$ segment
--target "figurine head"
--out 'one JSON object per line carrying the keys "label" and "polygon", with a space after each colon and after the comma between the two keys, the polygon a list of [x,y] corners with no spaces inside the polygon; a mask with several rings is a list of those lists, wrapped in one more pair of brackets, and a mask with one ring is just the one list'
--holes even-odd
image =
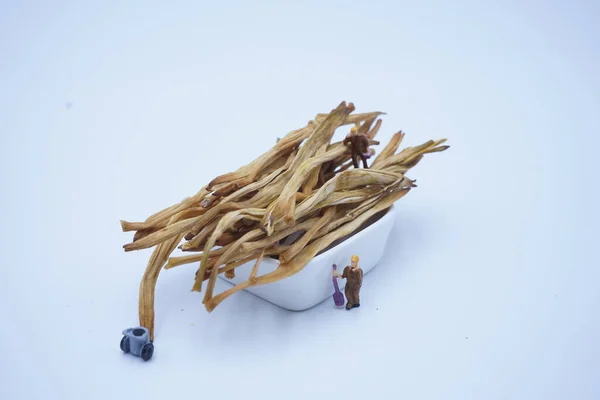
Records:
{"label": "figurine head", "polygon": [[353,255],[351,258],[351,265],[354,267],[356,267],[358,263],[359,259],[360,258],[356,255]]}

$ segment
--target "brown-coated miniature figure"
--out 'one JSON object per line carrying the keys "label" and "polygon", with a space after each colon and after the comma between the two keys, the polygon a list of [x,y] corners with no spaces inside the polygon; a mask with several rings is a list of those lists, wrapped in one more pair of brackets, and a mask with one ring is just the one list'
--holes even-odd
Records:
{"label": "brown-coated miniature figure", "polygon": [[356,254],[351,257],[351,265],[345,267],[342,274],[335,270],[333,272],[333,276],[347,279],[345,287],[345,295],[347,300],[346,309],[349,310],[353,308],[360,307],[360,296],[359,296],[363,278],[363,270],[358,265],[359,258]]}
{"label": "brown-coated miniature figure", "polygon": [[[372,151],[368,148],[371,143],[368,136],[362,133],[359,133],[357,127],[352,127],[350,133],[346,137],[343,142],[344,145],[350,145],[351,157],[354,168],[359,168],[359,164],[358,159],[362,160],[363,168],[368,169],[367,159],[372,156]],[[374,145],[380,143],[376,141],[372,141]]]}

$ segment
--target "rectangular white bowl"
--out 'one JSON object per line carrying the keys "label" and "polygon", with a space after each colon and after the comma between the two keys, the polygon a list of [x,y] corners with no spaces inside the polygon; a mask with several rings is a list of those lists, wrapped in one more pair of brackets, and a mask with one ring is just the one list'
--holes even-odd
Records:
{"label": "rectangular white bowl", "polygon": [[[282,308],[294,311],[301,311],[312,307],[331,297],[334,292],[332,280],[332,265],[336,264],[340,274],[344,267],[350,264],[351,255],[359,255],[359,265],[365,275],[375,267],[381,258],[395,219],[395,208],[393,204],[382,217],[372,224],[330,249],[316,256],[297,274],[277,282],[259,286],[251,287],[245,290],[265,300]],[[218,275],[224,280],[233,284],[237,284],[247,281],[255,262],[254,260],[235,269],[235,278],[227,279],[222,275]],[[259,275],[271,272],[277,268],[279,261],[269,257],[265,257],[259,267]],[[341,290],[345,287],[346,279],[339,279],[339,286]]]}

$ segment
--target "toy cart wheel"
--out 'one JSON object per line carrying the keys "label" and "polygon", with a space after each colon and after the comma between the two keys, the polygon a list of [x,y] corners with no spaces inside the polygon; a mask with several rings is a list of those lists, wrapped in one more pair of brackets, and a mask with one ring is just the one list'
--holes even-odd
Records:
{"label": "toy cart wheel", "polygon": [[127,353],[130,351],[130,347],[129,338],[125,336],[123,336],[122,340],[121,338],[120,346],[121,350],[125,353]]}
{"label": "toy cart wheel", "polygon": [[146,343],[146,344],[142,346],[140,355],[143,360],[147,361],[152,357],[153,353],[154,347],[152,343]]}

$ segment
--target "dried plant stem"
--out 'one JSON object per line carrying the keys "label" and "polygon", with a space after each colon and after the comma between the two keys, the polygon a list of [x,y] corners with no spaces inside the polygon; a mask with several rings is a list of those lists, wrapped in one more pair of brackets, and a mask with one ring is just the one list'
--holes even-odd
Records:
{"label": "dried plant stem", "polygon": [[140,285],[139,304],[140,325],[150,328],[150,340],[154,340],[154,305],[155,289],[159,274],[162,267],[166,261],[168,256],[175,248],[177,244],[183,237],[183,234],[158,245],[155,249],[150,259]]}
{"label": "dried plant stem", "polygon": [[[375,138],[382,125],[381,112],[354,114],[353,103],[342,102],[328,114],[319,114],[304,127],[291,131],[256,159],[232,172],[217,176],[195,194],[152,215],[143,222],[120,221],[123,232],[134,232],[133,241],[122,246],[126,252],[154,247],[140,285],[139,310],[141,325],[147,327],[154,339],[154,296],[156,283],[161,269],[170,269],[184,264],[199,263],[192,291],[201,291],[206,280],[203,302],[209,313],[225,299],[240,290],[275,282],[297,274],[316,255],[352,235],[374,216],[385,210],[416,186],[414,181],[406,177],[406,173],[418,164],[425,155],[446,151],[445,139],[433,140],[397,152],[406,134],[397,131],[374,159],[369,169],[353,167],[352,157],[357,155],[356,144],[345,145],[343,141],[331,143],[334,132],[342,126],[355,125],[357,134],[368,137],[368,153],[372,156],[377,153],[370,147],[380,144]],[[215,296],[216,279],[221,273],[233,279],[237,267],[256,261],[247,280]],[[259,277],[258,270],[265,256],[279,257],[278,268]],[[181,251],[199,253],[178,257],[171,257],[178,245]]]}
{"label": "dried plant stem", "polygon": [[240,252],[241,246],[245,243],[262,236],[264,236],[264,232],[260,229],[256,229],[247,233],[243,236],[228,246],[228,248],[219,258],[216,262],[216,265],[222,265],[227,263],[227,260],[231,259],[231,258],[236,252]]}
{"label": "dried plant stem", "polygon": [[338,155],[343,153],[344,149],[340,147],[319,156],[308,160],[299,167],[297,171],[286,184],[281,193],[268,212],[265,216],[266,220],[261,221],[268,234],[272,234],[272,221],[279,221],[282,217],[288,225],[294,224],[295,201],[298,190],[306,178],[318,166],[325,162],[335,159]]}
{"label": "dried plant stem", "polygon": [[[270,223],[271,217],[277,218],[285,216],[286,220],[289,224],[293,224],[293,210],[295,203],[295,193],[316,165],[314,159],[310,162],[307,162],[322,146],[330,141],[336,129],[343,124],[344,119],[354,110],[354,106],[351,102],[347,107],[345,102],[342,102],[336,109],[331,112],[308,139],[306,143],[300,149],[297,155],[286,174],[290,176],[290,180],[285,186],[283,191],[275,202],[273,207],[267,213],[262,223],[268,235],[272,234],[272,229]],[[322,161],[329,161],[334,158],[326,158]]]}
{"label": "dried plant stem", "polygon": [[[243,178],[249,175],[254,171],[259,170],[266,165],[268,165],[268,161],[276,155],[285,154],[286,151],[290,151],[301,143],[305,138],[309,137],[318,125],[318,123],[311,121],[308,125],[303,128],[291,132],[275,144],[273,148],[256,159],[251,163],[239,169],[235,172],[222,175],[214,179],[209,183],[209,187]],[[318,117],[314,120],[321,121],[326,117]]]}
{"label": "dried plant stem", "polygon": [[405,135],[401,130],[393,135],[391,139],[381,152],[375,159],[371,165],[371,169],[375,169],[379,168],[380,163],[386,159],[390,157],[396,152],[402,141]]}
{"label": "dried plant stem", "polygon": [[290,249],[280,255],[280,260],[283,264],[289,261],[299,253],[309,242],[316,233],[324,226],[331,221],[334,216],[336,212],[335,207],[331,207],[326,209],[322,217],[314,224],[309,229],[296,243],[292,245]]}
{"label": "dried plant stem", "polygon": [[[243,210],[239,210],[230,212],[222,217],[214,231],[206,243],[200,269],[200,275],[201,277],[206,269],[206,264],[208,257],[209,251],[213,248],[218,237],[222,235],[227,228],[231,227],[236,222],[244,218],[250,218],[258,220],[264,213],[264,209],[247,209]],[[202,281],[197,279],[193,287],[192,291],[201,291]]]}
{"label": "dried plant stem", "polygon": [[125,251],[139,250],[153,246],[180,234],[186,232],[195,226],[200,225],[205,221],[210,219],[221,212],[240,209],[240,206],[234,203],[223,203],[225,204],[220,204],[197,217],[184,220],[173,223],[162,229],[143,238],[136,242],[131,243],[124,246]]}
{"label": "dried plant stem", "polygon": [[254,242],[246,243],[242,244],[242,252],[246,253],[254,251],[261,248],[266,248],[273,245],[284,238],[293,234],[296,232],[308,230],[313,225],[318,221],[318,218],[314,218],[298,223],[297,224],[279,231],[271,236],[265,238]]}
{"label": "dried plant stem", "polygon": [[[193,254],[188,256],[174,257],[170,257],[167,262],[163,269],[170,269],[182,265],[201,261],[203,257],[203,253]],[[211,250],[209,254],[209,258],[214,258],[220,256],[225,253],[229,247],[234,244],[230,244],[230,245],[219,248],[220,249]]]}
{"label": "dried plant stem", "polygon": [[261,262],[265,254],[265,249],[263,249],[260,254],[260,255],[256,261],[250,275],[248,280],[252,282],[253,281],[254,281],[258,272],[258,269]]}
{"label": "dried plant stem", "polygon": [[182,202],[171,206],[154,214],[142,223],[133,223],[125,221],[121,221],[121,224],[123,232],[138,230],[150,229],[162,222],[167,221],[176,214],[181,211],[200,201],[205,196],[210,192],[204,186],[197,194],[189,198],[184,199]]}

